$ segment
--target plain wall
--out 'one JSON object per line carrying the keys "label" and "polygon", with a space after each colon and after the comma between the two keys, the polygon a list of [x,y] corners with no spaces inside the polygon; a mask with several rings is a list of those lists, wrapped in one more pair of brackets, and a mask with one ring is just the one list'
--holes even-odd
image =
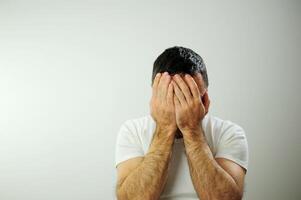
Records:
{"label": "plain wall", "polygon": [[80,200],[113,199],[116,177],[114,161],[116,135],[121,123],[128,119],[139,117],[149,113],[149,101],[151,94],[151,76],[153,63],[157,56],[167,48],[177,45],[191,48],[203,57],[207,66],[209,79],[210,111],[212,115],[238,123],[245,129],[249,144],[250,158],[246,184],[245,199],[256,200],[264,200],[301,199],[300,184],[301,153],[300,148],[301,100],[300,67],[301,33],[300,29],[301,9],[301,1],[119,1],[9,1],[1,0],[0,6],[0,200]]}

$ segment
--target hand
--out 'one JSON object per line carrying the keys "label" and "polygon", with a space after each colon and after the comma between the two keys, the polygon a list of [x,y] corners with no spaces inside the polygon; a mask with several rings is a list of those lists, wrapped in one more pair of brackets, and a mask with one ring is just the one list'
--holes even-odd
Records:
{"label": "hand", "polygon": [[159,127],[165,130],[169,133],[175,133],[177,129],[175,114],[174,97],[174,91],[173,86],[171,83],[171,76],[167,73],[169,72],[162,73],[164,74],[158,73],[156,76],[154,80],[152,92],[152,97],[150,102],[151,114],[158,127]]}
{"label": "hand", "polygon": [[183,80],[177,73],[172,79],[172,83],[174,87],[175,94],[174,97],[174,101],[176,113],[176,121],[177,125],[183,134],[186,132],[193,132],[199,129],[202,120],[208,111],[210,102],[207,90],[204,88],[204,84],[203,80],[199,81],[201,82],[200,88],[202,91],[200,92],[196,83],[192,77],[188,74],[185,75]]}

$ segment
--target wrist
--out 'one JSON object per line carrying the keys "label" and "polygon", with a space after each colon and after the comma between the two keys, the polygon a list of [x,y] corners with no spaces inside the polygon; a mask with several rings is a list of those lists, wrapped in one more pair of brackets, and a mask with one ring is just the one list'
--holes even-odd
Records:
{"label": "wrist", "polygon": [[156,126],[156,132],[157,132],[159,137],[165,136],[168,137],[174,137],[177,129],[178,128],[170,126],[166,126],[158,124]]}
{"label": "wrist", "polygon": [[185,129],[181,130],[182,133],[184,138],[188,139],[189,140],[203,139],[205,138],[203,129],[200,127],[196,127],[198,128]]}
{"label": "wrist", "polygon": [[179,128],[182,133],[185,134],[195,134],[201,131],[200,129],[200,125],[194,125],[196,126],[191,127],[193,126],[187,127],[181,127]]}

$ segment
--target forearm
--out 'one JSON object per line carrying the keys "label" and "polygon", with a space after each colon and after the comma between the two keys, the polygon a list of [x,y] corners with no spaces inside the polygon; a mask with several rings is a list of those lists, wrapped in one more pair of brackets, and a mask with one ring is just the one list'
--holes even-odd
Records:
{"label": "forearm", "polygon": [[149,199],[153,200],[158,199],[162,191],[166,181],[167,177],[167,173],[168,165],[171,155],[174,136],[167,136],[168,132],[157,127],[155,131],[153,139],[148,152],[139,166],[133,171],[123,180],[118,184],[117,193],[118,199],[122,200]]}
{"label": "forearm", "polygon": [[231,199],[236,200],[241,199],[241,195],[238,187],[233,178],[216,162],[208,145],[205,137],[201,129],[196,131],[193,133],[183,134],[185,147],[189,166],[190,171],[193,184],[198,194],[199,198],[206,200],[210,200],[214,199],[223,200],[223,199],[227,200]]}

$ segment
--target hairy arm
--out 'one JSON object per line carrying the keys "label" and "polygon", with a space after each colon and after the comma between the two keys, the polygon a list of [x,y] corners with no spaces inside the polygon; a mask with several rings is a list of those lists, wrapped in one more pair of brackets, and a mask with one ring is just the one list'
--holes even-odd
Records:
{"label": "hairy arm", "polygon": [[194,78],[187,73],[182,79],[178,74],[174,76],[172,83],[174,87],[175,94],[174,99],[176,111],[176,122],[183,135],[187,158],[193,184],[198,195],[203,200],[212,200],[216,199],[221,200],[236,200],[241,199],[244,174],[243,168],[231,161],[224,159],[215,160],[206,141],[203,131],[201,127],[201,122],[208,111],[210,103],[208,92],[204,85],[204,82],[200,73]]}
{"label": "hairy arm", "polygon": [[211,200],[215,199],[222,200],[237,200],[242,198],[242,190],[243,192],[242,184],[237,184],[230,174],[229,174],[218,164],[214,158],[206,141],[205,137],[201,128],[193,133],[189,133],[183,134],[185,147],[191,176],[193,184],[200,198],[206,200]]}
{"label": "hairy arm", "polygon": [[172,153],[172,149],[174,138],[174,134],[170,134],[169,131],[163,129],[158,126],[157,125],[154,135],[153,139],[148,152],[144,157],[141,163],[131,172],[125,177],[118,180],[117,187],[117,198],[121,200],[134,200],[138,199],[151,200],[159,199],[160,195],[163,190],[167,179],[167,173],[169,161]]}
{"label": "hairy arm", "polygon": [[175,110],[173,101],[174,95],[173,85],[170,83],[171,77],[167,71],[162,74],[160,73],[156,74],[152,88],[153,88],[153,94],[150,103],[151,114],[156,124],[156,129],[150,146],[148,152],[139,164],[131,164],[131,169],[123,165],[122,169],[128,168],[124,171],[127,171],[126,175],[120,176],[119,175],[117,187],[117,197],[121,200],[155,200],[159,198],[161,193],[162,192],[167,180],[167,175],[168,167],[172,152],[172,148],[177,127],[175,116]]}

